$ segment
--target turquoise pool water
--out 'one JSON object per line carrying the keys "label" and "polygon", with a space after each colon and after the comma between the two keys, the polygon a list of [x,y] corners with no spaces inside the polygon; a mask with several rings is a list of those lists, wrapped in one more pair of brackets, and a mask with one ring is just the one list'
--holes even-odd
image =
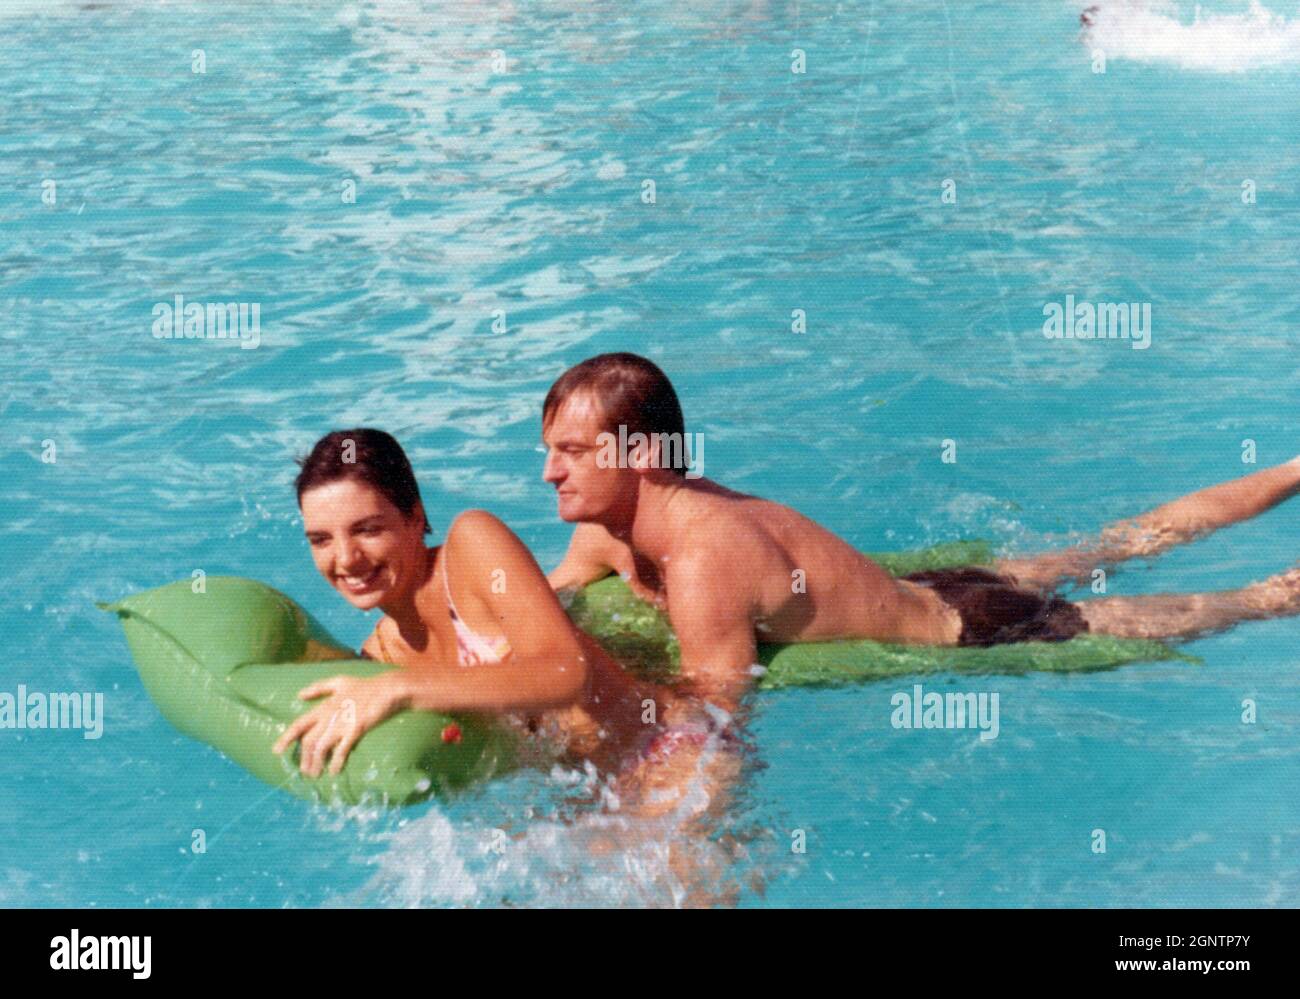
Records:
{"label": "turquoise pool water", "polygon": [[[316,810],[266,787],[163,721],[138,682],[116,623],[92,603],[202,571],[255,576],[295,596],[342,638],[358,644],[372,625],[325,587],[309,560],[291,490],[293,459],[330,427],[381,425],[409,448],[435,528],[471,505],[498,512],[550,567],[568,542],[537,454],[540,399],[557,373],[590,353],[627,348],[655,358],[678,384],[691,430],[706,435],[708,476],[793,504],[867,551],[983,536],[1016,553],[1059,545],[1178,495],[1300,452],[1295,241],[1300,215],[1300,14],[1295,3],[1172,5],[1111,6],[1089,40],[1080,40],[1079,2],[717,4],[181,3],[0,3],[0,323],[4,443],[0,495],[0,624],[10,649],[0,688],[104,693],[104,733],[0,730],[0,903],[8,906],[667,905],[685,897],[654,830],[622,830],[623,849],[597,851],[610,817],[565,803],[580,773],[524,771],[458,800],[391,814]],[[766,694],[753,703],[751,766],[713,841],[698,848],[707,886],[743,905],[1051,906],[1300,904],[1300,619],[1255,623],[1188,646],[1205,664],[1157,663],[1090,675],[926,679],[927,689],[998,692],[1001,734],[892,729],[890,697],[909,683]],[[1300,557],[1296,502],[1109,580],[1112,594],[1231,588],[1284,569]],[[1046,339],[1043,306],[1066,298],[1151,304],[1151,343]],[[189,301],[258,303],[260,345],[153,337],[154,307],[181,294]]]}

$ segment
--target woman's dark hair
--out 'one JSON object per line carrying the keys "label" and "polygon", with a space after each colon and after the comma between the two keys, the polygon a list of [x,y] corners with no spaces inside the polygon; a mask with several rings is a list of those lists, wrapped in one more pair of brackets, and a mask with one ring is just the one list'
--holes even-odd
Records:
{"label": "woman's dark hair", "polygon": [[[626,426],[628,435],[639,432],[648,436],[659,434],[674,435],[684,448],[685,428],[680,403],[670,381],[661,369],[648,359],[631,353],[622,352],[598,355],[584,361],[564,372],[550,388],[543,405],[543,425],[548,424],[563,403],[576,391],[590,392],[599,403],[607,432],[617,432],[619,425]],[[684,463],[671,465],[673,472],[684,476],[687,469]]]}
{"label": "woman's dark hair", "polygon": [[[302,495],[311,488],[346,479],[354,479],[371,485],[383,495],[404,515],[410,517],[421,499],[418,486],[408,459],[398,442],[386,432],[369,428],[332,431],[315,443],[308,457],[298,460],[300,471],[294,483],[300,509]],[[431,533],[426,516],[423,533]]]}

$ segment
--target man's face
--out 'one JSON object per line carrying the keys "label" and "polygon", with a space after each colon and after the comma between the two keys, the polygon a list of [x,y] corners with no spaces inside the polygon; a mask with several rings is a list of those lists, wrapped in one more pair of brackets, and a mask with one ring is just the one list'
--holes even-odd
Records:
{"label": "man's face", "polygon": [[630,468],[600,467],[597,460],[601,449],[598,435],[607,430],[599,403],[587,393],[575,392],[561,404],[543,428],[543,441],[547,452],[542,478],[556,487],[559,517],[566,522],[589,522],[606,523],[617,519],[635,503],[638,473]]}

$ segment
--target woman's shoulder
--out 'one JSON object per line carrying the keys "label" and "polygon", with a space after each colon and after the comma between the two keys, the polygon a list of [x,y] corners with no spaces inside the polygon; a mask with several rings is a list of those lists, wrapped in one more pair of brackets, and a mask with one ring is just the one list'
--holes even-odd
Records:
{"label": "woman's shoulder", "polygon": [[386,661],[384,636],[383,631],[385,624],[390,620],[386,615],[381,617],[370,634],[361,645],[361,652],[363,656],[376,661]]}
{"label": "woman's shoulder", "polygon": [[454,592],[454,603],[458,605],[463,598],[477,598],[487,603],[494,603],[492,595],[505,593],[505,579],[516,574],[540,573],[532,554],[520,538],[495,515],[485,510],[468,510],[458,515],[449,527],[444,546],[443,577]]}
{"label": "woman's shoulder", "polygon": [[377,662],[389,662],[401,665],[393,655],[402,647],[402,633],[398,629],[395,620],[386,614],[374,623],[374,631],[370,632],[370,637],[361,644],[361,651]]}
{"label": "woman's shoulder", "polygon": [[523,543],[501,519],[487,510],[471,509],[458,514],[449,525],[444,547],[452,554],[452,559],[457,565],[492,558],[504,550],[517,550],[523,547]]}
{"label": "woman's shoulder", "polygon": [[466,539],[505,534],[513,537],[513,533],[499,517],[484,509],[470,509],[461,512],[452,520],[447,532],[447,541],[452,543],[453,539],[462,544]]}

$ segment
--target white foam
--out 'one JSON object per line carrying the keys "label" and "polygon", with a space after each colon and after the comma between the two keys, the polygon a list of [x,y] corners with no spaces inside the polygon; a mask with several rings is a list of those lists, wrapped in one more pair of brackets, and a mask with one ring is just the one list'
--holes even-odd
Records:
{"label": "white foam", "polygon": [[535,907],[606,906],[674,906],[686,894],[670,869],[668,853],[669,836],[661,825],[643,828],[609,813],[586,814],[569,823],[538,818],[513,822],[514,831],[502,838],[498,831],[473,820],[452,820],[436,809],[381,837],[386,849],[371,861],[378,868],[366,886],[341,902],[347,905],[382,905],[394,907],[530,905]]}
{"label": "white foam", "polygon": [[[674,907],[702,900],[727,900],[734,896],[733,851],[706,836],[684,835],[683,830],[706,811],[711,801],[703,775],[709,759],[724,747],[715,736],[706,742],[695,772],[672,807],[658,817],[624,814],[613,784],[588,763],[582,770],[553,766],[545,789],[527,786],[536,776],[516,776],[514,784],[535,802],[543,789],[541,808],[505,804],[505,812],[480,800],[467,814],[452,815],[435,803],[427,813],[375,831],[372,841],[381,847],[367,862],[376,869],[363,887],[330,902],[347,906],[421,907],[527,905],[533,907]],[[566,802],[553,812],[549,801]]]}
{"label": "white foam", "polygon": [[1204,14],[1198,4],[1188,17],[1186,6],[1166,0],[1103,0],[1094,5],[1079,3],[1080,8],[1089,7],[1088,18],[1093,24],[1083,32],[1086,45],[1104,52],[1107,60],[1124,59],[1146,63],[1163,63],[1185,69],[1221,73],[1237,73],[1266,67],[1291,66],[1300,63],[1300,19],[1275,13],[1255,0],[1250,0],[1248,8],[1236,13]]}

